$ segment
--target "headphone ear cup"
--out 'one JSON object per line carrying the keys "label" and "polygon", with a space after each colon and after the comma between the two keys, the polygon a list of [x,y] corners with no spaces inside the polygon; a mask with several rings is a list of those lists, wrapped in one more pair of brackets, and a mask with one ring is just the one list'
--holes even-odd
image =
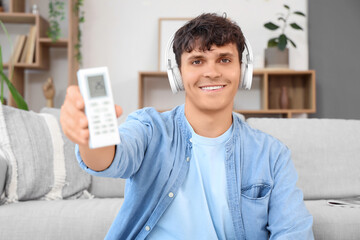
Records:
{"label": "headphone ear cup", "polygon": [[178,67],[176,66],[172,67],[174,68],[169,68],[167,69],[167,73],[170,85],[173,93],[175,94],[179,92],[184,90],[184,88],[180,71]]}
{"label": "headphone ear cup", "polygon": [[239,88],[244,88],[245,84],[244,86],[246,80],[245,76],[247,75],[245,75],[246,71],[246,65],[245,63],[241,63],[241,74]]}
{"label": "headphone ear cup", "polygon": [[176,66],[174,66],[173,69],[174,82],[175,82],[177,89],[177,91],[183,91],[185,90],[184,87],[180,71],[178,67]]}
{"label": "headphone ear cup", "polygon": [[250,90],[251,89],[252,79],[253,72],[253,68],[252,64],[241,63],[241,83],[240,85],[242,89]]}
{"label": "headphone ear cup", "polygon": [[248,63],[247,65],[246,63],[246,69],[244,75],[244,89],[249,90],[251,89],[253,74],[253,67],[252,63]]}
{"label": "headphone ear cup", "polygon": [[168,78],[171,88],[172,91],[175,95],[178,91],[175,81],[174,76],[175,78],[172,68],[168,68],[167,71]]}

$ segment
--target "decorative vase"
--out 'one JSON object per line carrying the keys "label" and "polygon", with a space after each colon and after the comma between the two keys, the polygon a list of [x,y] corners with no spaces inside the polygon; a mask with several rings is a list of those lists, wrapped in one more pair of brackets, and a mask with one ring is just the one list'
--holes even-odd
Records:
{"label": "decorative vase", "polygon": [[265,67],[268,68],[289,68],[289,49],[287,48],[286,47],[283,51],[276,47],[265,48]]}
{"label": "decorative vase", "polygon": [[280,108],[283,109],[288,109],[289,107],[289,101],[288,90],[286,86],[282,86],[281,88],[280,99]]}

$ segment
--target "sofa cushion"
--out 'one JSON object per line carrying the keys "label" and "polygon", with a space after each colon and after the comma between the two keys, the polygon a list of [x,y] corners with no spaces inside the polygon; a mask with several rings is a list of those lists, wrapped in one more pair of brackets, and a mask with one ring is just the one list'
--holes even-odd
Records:
{"label": "sofa cushion", "polygon": [[277,138],[286,144],[292,152],[293,161],[299,175],[298,186],[303,190],[305,199],[317,199],[344,198],[358,196],[360,195],[360,179],[359,175],[360,163],[360,146],[359,142],[360,136],[360,120],[322,119],[267,119],[253,118],[247,120],[250,126],[261,130]]}
{"label": "sofa cushion", "polygon": [[0,206],[0,239],[46,239],[57,240],[55,239],[77,240],[81,239],[92,240],[104,239],[108,230],[119,210],[124,200],[120,198],[114,198],[110,199],[83,199],[69,200],[47,201],[30,201]]}
{"label": "sofa cushion", "polygon": [[352,208],[346,207],[332,206],[328,205],[326,200],[308,200],[310,201],[305,201],[305,205],[313,217],[313,228],[314,236],[316,240],[336,240],[340,239],[353,240],[358,240],[360,235],[360,208]]}
{"label": "sofa cushion", "polygon": [[[91,184],[89,189],[90,193],[96,197],[103,198],[109,198],[124,197],[125,179],[118,179],[101,177],[91,176]],[[54,115],[59,121],[60,117],[60,109],[52,108],[48,108],[46,107],[40,110],[41,113],[48,113]],[[73,149],[74,148],[70,148],[71,152],[69,152],[69,154],[73,154]]]}
{"label": "sofa cushion", "polygon": [[111,178],[92,176],[92,180],[89,192],[96,197],[101,198],[113,198],[124,197],[124,192],[126,179],[116,178]]}
{"label": "sofa cushion", "polygon": [[0,128],[1,132],[0,141],[0,150],[7,161],[9,166],[8,171],[5,190],[5,197],[2,202],[6,201],[8,203],[36,199],[44,199],[49,200],[73,197],[77,197],[85,192],[87,197],[89,194],[85,191],[90,185],[91,177],[78,166],[74,152],[74,144],[63,135],[58,120],[52,114],[39,114],[34,112],[21,110],[6,106],[0,105]]}

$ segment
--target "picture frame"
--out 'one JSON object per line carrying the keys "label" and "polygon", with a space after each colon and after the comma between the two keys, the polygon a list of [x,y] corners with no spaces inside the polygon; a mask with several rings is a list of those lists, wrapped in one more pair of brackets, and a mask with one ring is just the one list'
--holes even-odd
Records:
{"label": "picture frame", "polygon": [[187,22],[193,18],[159,18],[158,23],[158,30],[159,28],[158,35],[159,33],[158,40],[158,71],[166,72],[167,68],[166,65],[165,54],[168,42],[169,41],[171,36],[182,26]]}

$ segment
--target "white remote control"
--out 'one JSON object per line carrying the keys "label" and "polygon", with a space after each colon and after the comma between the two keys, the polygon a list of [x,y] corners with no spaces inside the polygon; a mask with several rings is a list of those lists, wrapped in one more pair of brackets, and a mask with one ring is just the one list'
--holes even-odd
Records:
{"label": "white remote control", "polygon": [[85,113],[88,119],[88,126],[90,135],[89,142],[89,148],[95,148],[119,144],[120,142],[120,138],[117,126],[117,122],[110,81],[107,67],[100,67],[98,68],[81,69],[77,71],[78,84],[85,103]]}

